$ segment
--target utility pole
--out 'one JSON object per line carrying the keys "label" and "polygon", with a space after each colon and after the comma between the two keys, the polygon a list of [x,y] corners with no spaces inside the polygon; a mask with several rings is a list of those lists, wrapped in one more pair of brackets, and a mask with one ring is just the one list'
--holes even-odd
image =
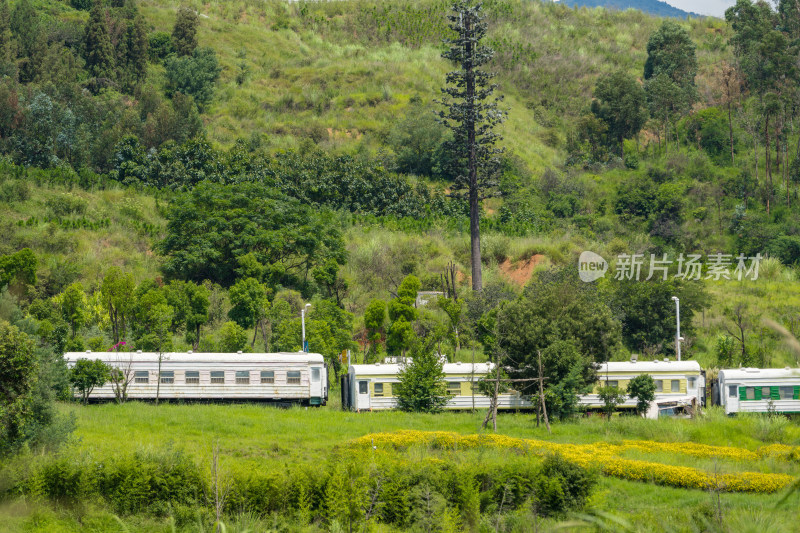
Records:
{"label": "utility pole", "polygon": [[676,353],[677,361],[681,361],[681,341],[682,339],[680,335],[680,309],[679,298],[676,296],[672,296],[672,300],[675,302],[676,306]]}

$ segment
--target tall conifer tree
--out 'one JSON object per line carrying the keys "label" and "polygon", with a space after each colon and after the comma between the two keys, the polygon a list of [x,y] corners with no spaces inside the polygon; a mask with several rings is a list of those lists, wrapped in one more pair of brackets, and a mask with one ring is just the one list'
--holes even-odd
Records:
{"label": "tall conifer tree", "polygon": [[105,13],[99,2],[95,2],[90,13],[90,17],[85,26],[84,41],[84,50],[87,70],[93,78],[114,78],[114,50],[111,42],[106,24]]}
{"label": "tall conifer tree", "polygon": [[456,168],[450,169],[455,178],[454,193],[467,196],[470,209],[471,261],[472,287],[474,291],[482,291],[482,277],[480,243],[480,201],[495,194],[499,169],[499,155],[504,151],[494,146],[502,138],[492,129],[503,121],[504,113],[498,106],[499,98],[490,99],[496,87],[491,81],[495,75],[480,68],[492,58],[493,50],[480,42],[486,36],[487,26],[480,2],[474,4],[472,0],[458,0],[452,7],[453,13],[448,16],[449,26],[457,36],[444,42],[450,46],[441,56],[459,65],[459,70],[448,73],[446,77],[447,86],[441,90],[445,96],[440,103],[447,108],[439,113],[440,120],[453,132],[452,140],[448,141],[446,148],[453,156],[451,160]]}
{"label": "tall conifer tree", "polygon": [[188,56],[192,54],[197,46],[197,41],[196,37],[198,22],[198,14],[192,9],[183,5],[178,11],[176,20],[172,35],[174,47],[179,56]]}

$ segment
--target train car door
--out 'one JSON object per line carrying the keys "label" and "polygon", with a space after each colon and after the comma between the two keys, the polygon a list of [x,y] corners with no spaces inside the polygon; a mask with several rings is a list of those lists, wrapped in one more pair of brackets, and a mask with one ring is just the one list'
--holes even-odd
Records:
{"label": "train car door", "polygon": [[356,384],[357,390],[357,398],[356,409],[358,410],[371,408],[370,402],[369,385],[369,380],[359,379]]}
{"label": "train car door", "polygon": [[323,402],[324,393],[323,392],[322,369],[319,367],[311,367],[310,370],[311,375],[310,378],[310,405],[321,405]]}

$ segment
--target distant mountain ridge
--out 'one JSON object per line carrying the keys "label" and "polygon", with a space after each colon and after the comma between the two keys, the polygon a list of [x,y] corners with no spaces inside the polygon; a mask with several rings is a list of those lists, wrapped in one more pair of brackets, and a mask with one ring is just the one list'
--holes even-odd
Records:
{"label": "distant mountain ridge", "polygon": [[691,17],[700,17],[704,16],[692,12],[688,12],[675,7],[661,0],[561,0],[561,2],[572,7],[602,7],[607,9],[624,10],[630,8],[636,9],[649,14],[662,17],[684,18]]}

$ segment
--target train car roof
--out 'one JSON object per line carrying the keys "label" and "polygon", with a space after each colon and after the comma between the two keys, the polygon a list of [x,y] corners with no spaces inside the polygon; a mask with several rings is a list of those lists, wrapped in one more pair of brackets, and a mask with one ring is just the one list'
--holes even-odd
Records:
{"label": "train car roof", "polygon": [[[350,366],[350,372],[354,372],[358,376],[381,375],[394,375],[399,372],[401,365],[392,363],[377,363],[375,364],[359,364]],[[473,372],[473,363],[445,363],[442,371],[446,374],[469,374]],[[475,363],[474,368],[474,373],[484,374],[488,374],[493,367],[493,363]]]}
{"label": "train car roof", "polygon": [[[163,352],[161,361],[179,362],[183,363],[200,362],[206,363],[215,362],[225,363],[246,362],[265,362],[288,363],[297,362],[324,363],[324,357],[317,353],[292,352],[270,353],[233,353],[211,352]],[[69,363],[75,362],[79,359],[99,359],[107,363],[114,363],[131,361],[138,362],[158,362],[159,356],[158,352],[97,352],[88,351],[84,352],[68,352],[63,355]]]}
{"label": "train car roof", "polygon": [[700,372],[701,368],[698,362],[693,360],[685,361],[674,361],[656,360],[654,361],[634,361],[612,362],[604,363],[599,366],[598,375],[607,372]]}
{"label": "train car roof", "polygon": [[781,378],[795,378],[800,379],[800,368],[789,368],[777,369],[773,368],[767,369],[751,368],[723,369],[719,371],[719,378],[726,380],[766,379]]}

